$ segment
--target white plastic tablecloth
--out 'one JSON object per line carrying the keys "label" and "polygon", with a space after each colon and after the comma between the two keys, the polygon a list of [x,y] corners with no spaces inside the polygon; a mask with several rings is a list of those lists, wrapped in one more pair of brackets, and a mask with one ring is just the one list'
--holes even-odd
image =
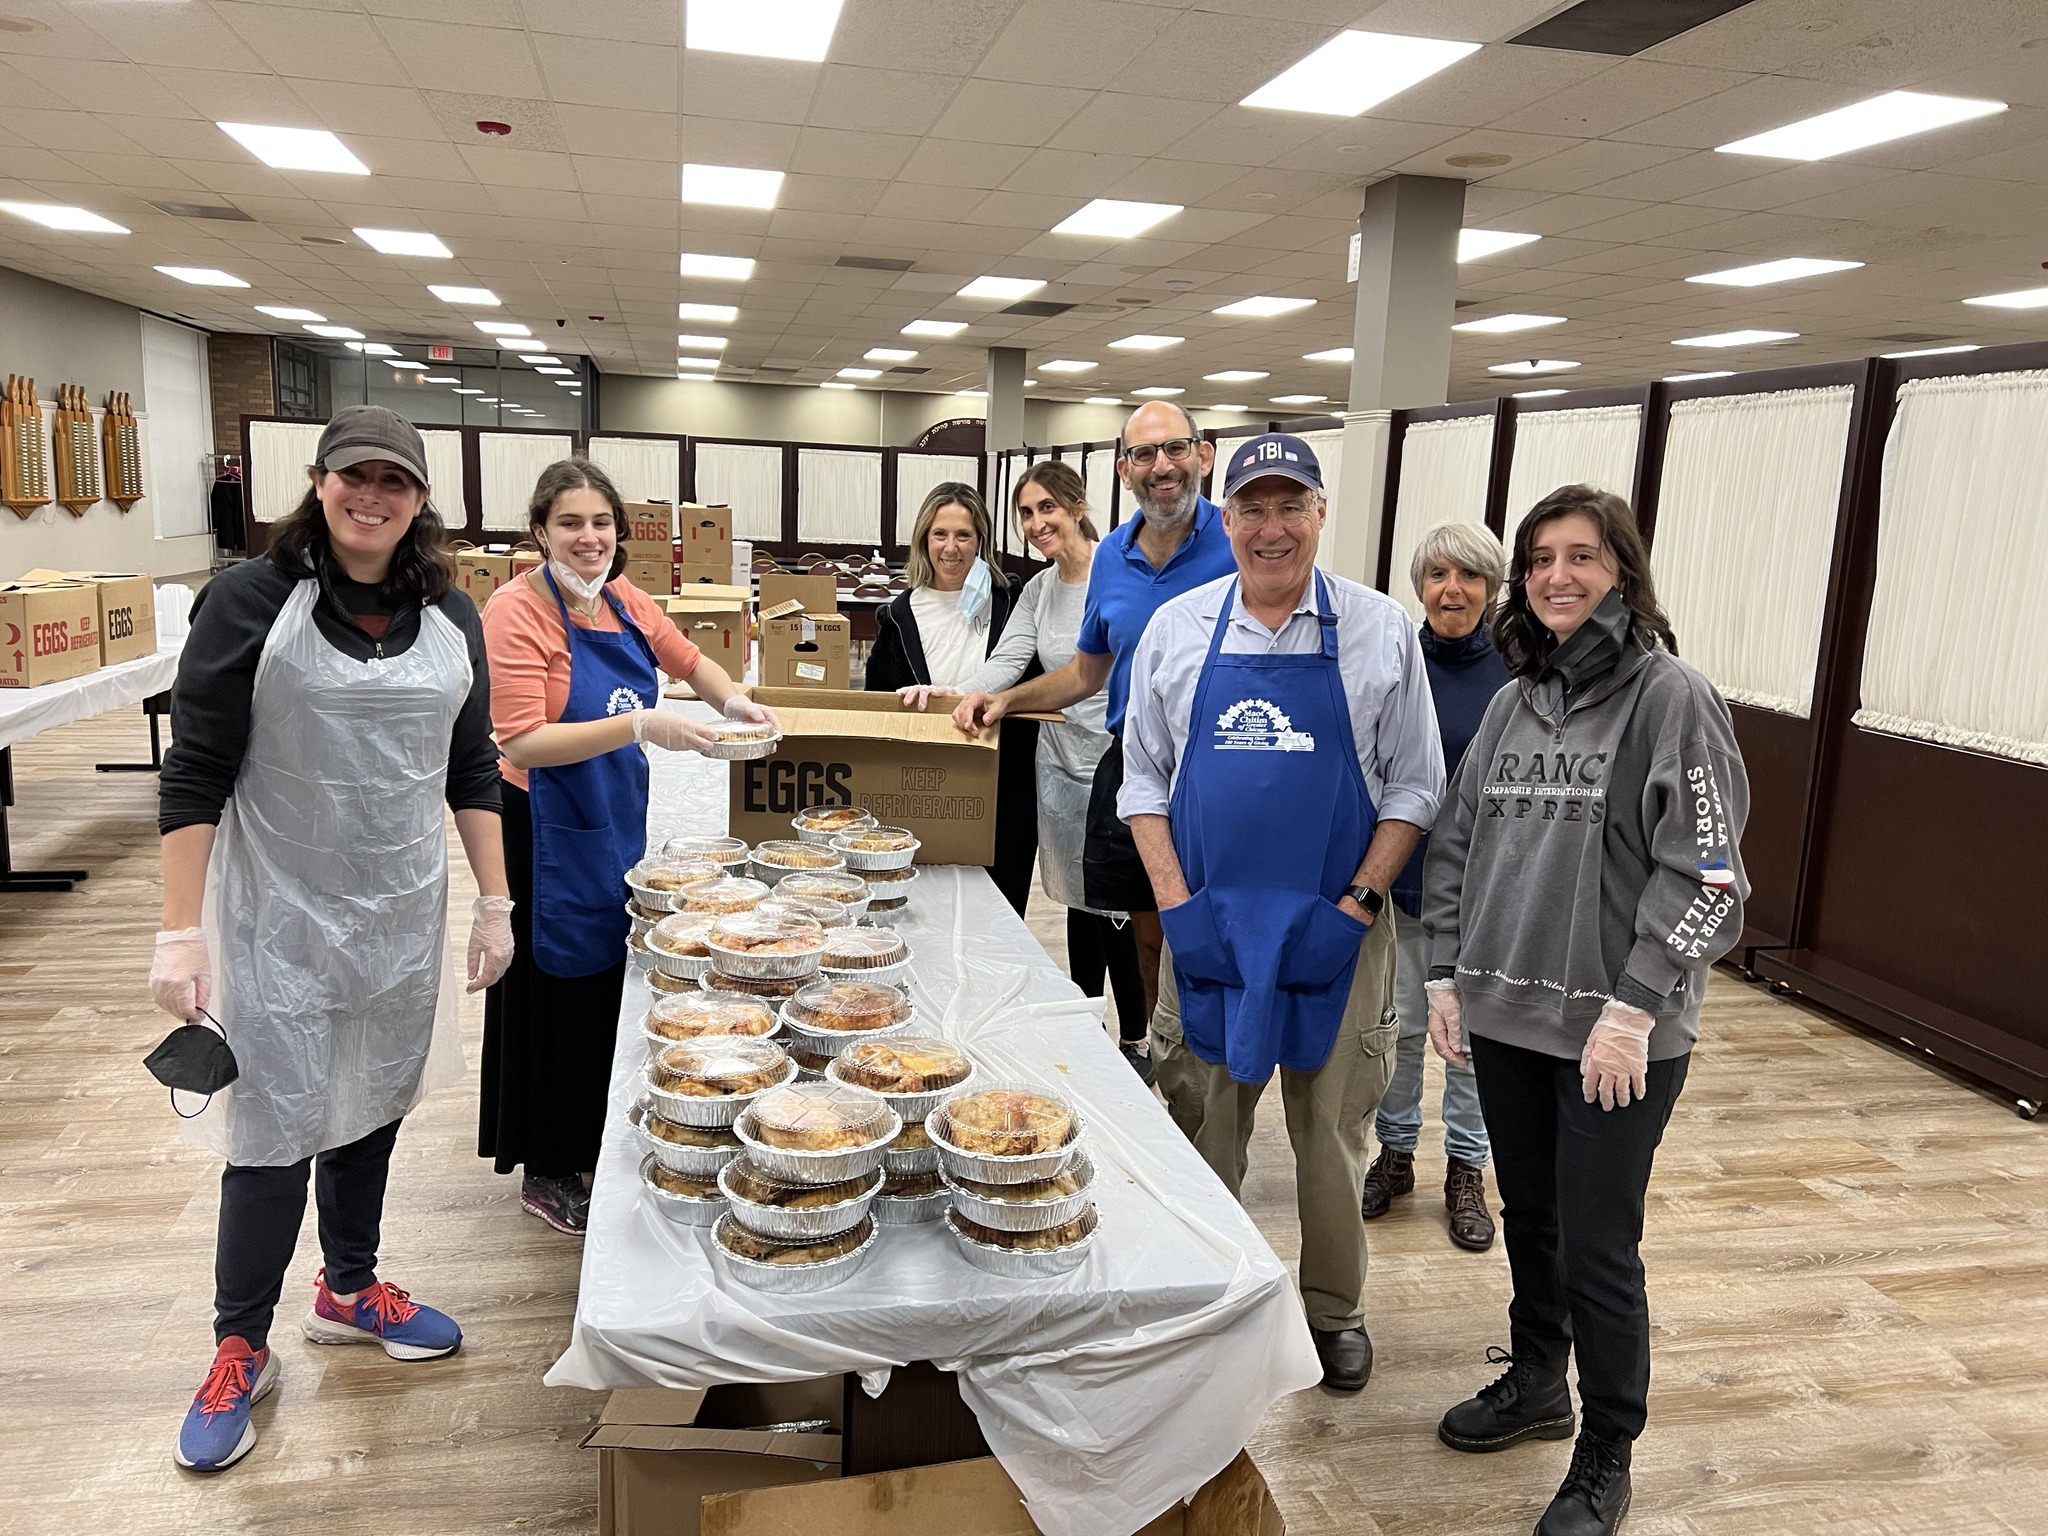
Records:
{"label": "white plastic tablecloth", "polygon": [[[626,1118],[646,1056],[637,1021],[651,1001],[646,982],[629,966],[606,1130],[595,1183],[571,1345],[546,1375],[546,1384],[599,1389],[791,1380],[854,1370],[877,1392],[889,1367],[925,1357],[954,1372],[990,1446],[1024,1494],[1034,1522],[1054,1536],[1127,1536],[1227,1466],[1279,1396],[1314,1385],[1322,1376],[1293,1284],[1284,1266],[1117,1052],[1102,1028],[1099,1006],[1066,980],[979,868],[923,867],[900,930],[913,948],[912,989],[924,1025],[961,1043],[990,1077],[1034,1079],[1071,1097],[1085,1118],[1101,1224],[1090,1258],[1068,1276],[1027,1281],[991,1276],[967,1264],[940,1223],[884,1228],[866,1264],[848,1282],[819,1294],[788,1296],[757,1292],[729,1281],[709,1257],[709,1232],[666,1222],[638,1183],[639,1148]],[[725,829],[726,767],[691,755],[654,754],[649,840]]]}
{"label": "white plastic tablecloth", "polygon": [[93,717],[164,691],[174,682],[181,647],[173,646],[150,655],[61,681],[26,689],[0,689],[0,748],[12,747],[57,726]]}

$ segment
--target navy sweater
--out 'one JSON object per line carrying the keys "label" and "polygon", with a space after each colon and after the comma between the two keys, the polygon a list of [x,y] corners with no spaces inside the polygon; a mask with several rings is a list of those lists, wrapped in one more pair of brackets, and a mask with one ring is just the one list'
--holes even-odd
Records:
{"label": "navy sweater", "polygon": [[[1446,775],[1453,778],[1464,754],[1477,731],[1492,699],[1511,678],[1494,648],[1487,625],[1483,621],[1470,635],[1458,640],[1439,639],[1425,621],[1420,630],[1420,640],[1437,717]],[[1394,901],[1405,914],[1418,918],[1422,891],[1422,871],[1429,840],[1425,833],[1391,889]]]}

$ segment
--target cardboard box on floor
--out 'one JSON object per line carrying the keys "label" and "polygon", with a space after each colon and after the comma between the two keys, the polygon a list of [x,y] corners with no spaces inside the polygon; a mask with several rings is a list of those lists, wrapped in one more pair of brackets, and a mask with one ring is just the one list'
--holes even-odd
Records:
{"label": "cardboard box on floor", "polygon": [[760,684],[770,688],[846,690],[850,680],[851,620],[836,613],[815,614],[800,612],[762,621]]}
{"label": "cardboard box on floor", "polygon": [[799,602],[804,610],[814,615],[836,613],[837,579],[834,574],[810,575],[774,571],[761,573],[758,581],[760,610],[764,615],[792,599]]}
{"label": "cardboard box on floor", "polygon": [[626,502],[624,506],[626,517],[624,525],[619,530],[619,543],[626,548],[629,559],[674,559],[676,507],[666,502]]}
{"label": "cardboard box on floor", "polygon": [[733,514],[730,506],[682,503],[677,506],[676,537],[679,561],[684,565],[718,567],[729,572],[732,566]]}
{"label": "cardboard box on floor", "polygon": [[[456,547],[453,552],[456,585],[468,594],[480,610],[498,587],[511,579],[515,572],[539,563],[538,550],[508,547],[483,548],[465,545]],[[526,565],[519,564],[523,556],[529,558]]]}
{"label": "cardboard box on floor", "polygon": [[676,578],[678,591],[694,586],[709,585],[723,587],[733,585],[733,571],[730,563],[692,563],[686,559],[676,565]]}
{"label": "cardboard box on floor", "polygon": [[705,657],[717,663],[735,682],[743,679],[748,655],[747,600],[743,589],[726,587],[700,589],[704,595],[686,592],[666,599],[662,605],[680,631],[696,645]]}
{"label": "cardboard box on floor", "polygon": [[95,585],[83,582],[18,582],[0,585],[0,688],[29,688],[66,679],[100,669],[99,598]]}
{"label": "cardboard box on floor", "polygon": [[75,571],[68,572],[40,569],[25,573],[22,582],[84,582],[95,586],[99,608],[98,624],[101,666],[110,666],[156,653],[157,647],[153,580],[148,574]]}
{"label": "cardboard box on floor", "polygon": [[676,568],[669,558],[646,558],[629,556],[622,574],[631,584],[652,596],[664,599],[674,592]]}

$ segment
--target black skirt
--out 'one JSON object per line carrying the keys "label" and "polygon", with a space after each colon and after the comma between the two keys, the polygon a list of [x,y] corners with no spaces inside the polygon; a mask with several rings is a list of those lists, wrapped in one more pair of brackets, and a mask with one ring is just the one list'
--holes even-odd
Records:
{"label": "black skirt", "polygon": [[614,966],[592,975],[570,979],[549,976],[532,961],[533,850],[529,795],[507,781],[502,787],[504,852],[513,911],[514,957],[505,977],[486,991],[478,1152],[504,1174],[523,1167],[530,1175],[553,1176],[592,1171],[596,1163],[608,1099],[626,965],[624,953]]}

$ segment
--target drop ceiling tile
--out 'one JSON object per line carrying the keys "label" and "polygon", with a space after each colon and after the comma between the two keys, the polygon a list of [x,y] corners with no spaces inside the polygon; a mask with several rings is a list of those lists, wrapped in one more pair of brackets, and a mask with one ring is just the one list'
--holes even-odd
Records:
{"label": "drop ceiling tile", "polygon": [[60,153],[79,151],[115,154],[133,153],[139,146],[94,116],[83,111],[34,109],[0,105],[0,124],[43,149]]}
{"label": "drop ceiling tile", "polygon": [[[822,213],[802,210],[777,209],[771,218],[767,229],[770,235],[817,241],[846,242],[856,237],[862,225],[864,215]],[[910,254],[904,251],[890,254]]]}
{"label": "drop ceiling tile", "polygon": [[1613,64],[1609,57],[1558,50],[1491,45],[1371,109],[1370,116],[1380,119],[1464,126],[1490,125],[1501,115],[1512,113],[1557,92],[1583,87]]}
{"label": "drop ceiling tile", "polygon": [[313,77],[332,82],[383,84],[404,77],[403,69],[372,21],[363,15],[243,3],[239,0],[214,0],[213,9],[270,71],[288,77]]}
{"label": "drop ceiling tile", "polygon": [[1754,77],[1746,73],[1681,66],[1638,57],[1619,60],[1580,84],[1489,120],[1488,126],[1511,131],[1578,134],[1589,138],[1615,135],[1632,124],[1719,93]]}
{"label": "drop ceiling tile", "polygon": [[1615,177],[1600,189],[1602,194],[1626,199],[1650,201],[1678,201],[1761,176],[1783,166],[1784,162],[1696,151],[1680,159],[1668,161],[1648,170]]}
{"label": "drop ceiling tile", "polygon": [[821,78],[819,65],[686,50],[681,57],[681,99],[684,109],[696,115],[728,118],[738,121],[804,123]]}
{"label": "drop ceiling tile", "polygon": [[829,213],[864,213],[871,210],[887,184],[881,181],[841,176],[794,175],[786,178],[779,205],[794,210]]}
{"label": "drop ceiling tile", "polygon": [[[1726,215],[1712,208],[1675,204],[1652,204],[1572,231],[1582,238],[1619,244],[1655,242],[1671,234],[1704,229],[1721,221]],[[1464,265],[1464,271],[1531,264],[1540,260],[1535,253],[1543,248],[1539,245],[1527,246]]]}
{"label": "drop ceiling tile", "polygon": [[[375,177],[376,189],[364,194],[360,208],[366,212],[382,204],[423,211],[434,220],[435,232],[449,238],[440,214],[488,214],[493,212],[493,204],[486,189],[467,178],[466,169],[462,179],[434,180],[392,176]],[[338,195],[331,194],[323,201],[330,206],[340,203]],[[348,216],[352,223],[358,215],[352,213]]]}
{"label": "drop ceiling tile", "polygon": [[1208,193],[1220,181],[1215,168],[1199,162],[1152,157],[1114,182],[1103,194],[1116,199],[1180,203],[1184,206],[1194,206],[1211,200]]}
{"label": "drop ceiling tile", "polygon": [[1019,0],[859,0],[843,12],[832,43],[831,58],[845,64],[927,71],[959,77],[969,74],[989,51],[1016,9]]}
{"label": "drop ceiling tile", "polygon": [[1396,164],[1425,154],[1459,136],[1465,130],[1445,125],[1421,122],[1401,122],[1364,117],[1348,120],[1291,150],[1275,155],[1269,162],[1274,168],[1317,172],[1344,176],[1361,183],[1375,178]]}
{"label": "drop ceiling tile", "polygon": [[1029,155],[1029,149],[1017,146],[934,139],[924,141],[898,174],[902,181],[993,189],[1014,173]]}
{"label": "drop ceiling tile", "polygon": [[679,194],[678,173],[674,159],[624,159],[606,156],[572,155],[570,159],[578,184],[585,193],[625,197],[662,199],[673,202]]}
{"label": "drop ceiling tile", "polygon": [[793,124],[763,124],[687,115],[678,119],[678,156],[682,161],[782,171],[791,165],[801,130]]}
{"label": "drop ceiling tile", "polygon": [[197,113],[210,121],[248,121],[293,127],[321,127],[329,125],[315,120],[308,106],[289,83],[275,76],[215,69],[160,66],[152,67],[153,76]]}
{"label": "drop ceiling tile", "polygon": [[585,192],[584,199],[592,219],[599,222],[668,231],[671,245],[675,243],[680,207],[673,198],[658,198],[617,196]]}
{"label": "drop ceiling tile", "polygon": [[1079,86],[1093,90],[1107,88],[1129,72],[1169,23],[1169,14],[1157,9],[1097,0],[1035,0],[1019,8],[974,72],[984,78],[1053,86]]}
{"label": "drop ceiling tile", "polygon": [[1149,71],[1142,78],[1143,89],[1165,97],[1227,103],[1237,102],[1329,40],[1333,27],[1299,19],[1297,6],[1279,7],[1285,14],[1265,16],[1231,15],[1208,9],[1183,11],[1151,45],[1148,57],[1188,61],[1186,68]]}
{"label": "drop ceiling tile", "polygon": [[811,128],[800,131],[790,159],[790,169],[801,173],[817,175],[846,175],[885,179],[894,177],[918,145],[913,136]]}
{"label": "drop ceiling tile", "polygon": [[477,180],[491,186],[545,188],[576,191],[579,187],[571,157],[565,153],[531,151],[483,144],[458,146],[455,152]]}
{"label": "drop ceiling tile", "polygon": [[[1043,233],[1074,209],[1073,199],[1044,195],[996,191],[987,194],[962,217],[965,221],[984,225],[1001,226],[1030,232],[1028,237]],[[1062,242],[1068,251],[1093,243],[1063,238]]]}
{"label": "drop ceiling tile", "polygon": [[167,89],[141,67],[133,64],[84,60],[45,70],[39,81],[31,81],[22,71],[5,71],[6,85],[20,88],[19,96],[11,88],[7,100],[21,106],[53,105],[78,107],[86,110],[161,118],[198,120],[198,115],[188,104]]}
{"label": "drop ceiling tile", "polygon": [[1691,148],[1706,149],[1852,103],[1867,93],[1828,84],[1776,75],[1755,77],[1714,95],[1630,125],[1627,136],[1635,142],[1670,144]]}
{"label": "drop ceiling tile", "polygon": [[536,64],[534,40],[515,28],[382,17],[377,27],[415,85],[444,91],[488,93],[523,98],[545,98],[548,93]]}
{"label": "drop ceiling tile", "polygon": [[963,218],[986,195],[982,188],[898,181],[890,183],[871,211],[880,216],[895,219],[948,222]]}
{"label": "drop ceiling tile", "polygon": [[361,0],[362,8],[374,15],[438,22],[467,23],[505,28],[519,27],[523,20],[519,0]]}
{"label": "drop ceiling tile", "polygon": [[144,187],[157,191],[175,188],[196,189],[200,184],[188,176],[182,175],[165,160],[138,152],[118,153],[72,150],[64,157],[86,174],[93,186]]}
{"label": "drop ceiling tile", "polygon": [[119,48],[131,61],[152,66],[192,66],[255,73],[267,67],[209,8],[188,5],[98,4],[84,7],[92,30]]}
{"label": "drop ceiling tile", "polygon": [[602,39],[547,35],[532,40],[552,100],[602,106],[629,100],[636,108],[665,112],[676,111],[678,96],[678,60],[673,50]]}
{"label": "drop ceiling tile", "polygon": [[1041,147],[1075,113],[1090,100],[1090,91],[980,79],[964,81],[946,109],[929,131],[936,138]]}
{"label": "drop ceiling tile", "polygon": [[372,178],[323,176],[317,173],[288,173],[296,179],[329,191],[329,195],[355,197],[372,202],[378,201],[377,187],[389,175],[401,173],[410,181],[469,182],[478,179],[462,152],[455,146],[444,141],[427,142],[376,138],[368,135],[355,135],[350,138],[351,146],[376,174]]}
{"label": "drop ceiling tile", "polygon": [[1557,193],[1597,189],[1611,181],[1687,157],[1692,152],[1669,146],[1596,139],[1586,141],[1542,158],[1524,167],[1510,167],[1491,178],[1498,185]]}
{"label": "drop ceiling tile", "polygon": [[521,8],[527,24],[534,33],[608,39],[670,49],[679,47],[681,6],[674,0],[522,0]]}
{"label": "drop ceiling tile", "polygon": [[818,71],[818,83],[807,120],[811,126],[921,135],[929,131],[954,95],[958,82],[949,77],[898,69],[859,68],[829,62]]}
{"label": "drop ceiling tile", "polygon": [[167,118],[111,112],[94,114],[97,121],[129,141],[130,147],[158,156],[171,156],[212,161],[249,163],[248,153],[219,129],[214,123],[193,117]]}
{"label": "drop ceiling tile", "polygon": [[[341,135],[370,134],[385,138],[445,142],[448,137],[417,90],[406,86],[360,84],[300,79],[291,86],[309,110],[294,121],[293,126],[321,126]],[[224,139],[237,154],[247,153],[223,135]]]}
{"label": "drop ceiling tile", "polygon": [[1450,157],[1474,154],[1509,154],[1511,167],[1526,168],[1549,156],[1577,146],[1581,140],[1560,135],[1543,135],[1509,132],[1488,127],[1469,131],[1442,141],[1390,168],[1398,173],[1443,176],[1463,176],[1469,179],[1497,179],[1508,167],[1478,169],[1450,166]]}
{"label": "drop ceiling tile", "polygon": [[1220,112],[1229,110],[1210,102],[1111,92],[1096,93],[1046,143],[1054,149],[1101,153],[1137,155],[1156,155]]}
{"label": "drop ceiling tile", "polygon": [[[1687,200],[1688,205],[1735,210],[1779,209],[1792,213],[1810,213],[1804,205],[1867,186],[1907,184],[1910,178],[1889,170],[1842,161],[1791,165],[1734,183],[1693,193]],[[1826,252],[1814,251],[1805,254],[1823,256]]]}
{"label": "drop ceiling tile", "polygon": [[1263,111],[1235,106],[1216,113],[1164,151],[1171,158],[1204,162],[1220,166],[1265,166],[1319,138],[1326,130],[1327,120],[1307,114]]}
{"label": "drop ceiling tile", "polygon": [[[49,149],[29,145],[23,136],[11,129],[0,128],[7,134],[10,146],[7,154],[0,162],[0,177],[4,177],[10,188],[8,197],[40,197],[32,184],[55,181],[69,181],[81,177],[82,173],[70,160]],[[25,230],[11,233],[27,234]]]}
{"label": "drop ceiling tile", "polygon": [[[573,154],[674,161],[677,142],[677,120],[673,115],[615,107],[598,107],[564,104],[555,109],[568,150]],[[676,190],[680,193],[679,172]]]}

